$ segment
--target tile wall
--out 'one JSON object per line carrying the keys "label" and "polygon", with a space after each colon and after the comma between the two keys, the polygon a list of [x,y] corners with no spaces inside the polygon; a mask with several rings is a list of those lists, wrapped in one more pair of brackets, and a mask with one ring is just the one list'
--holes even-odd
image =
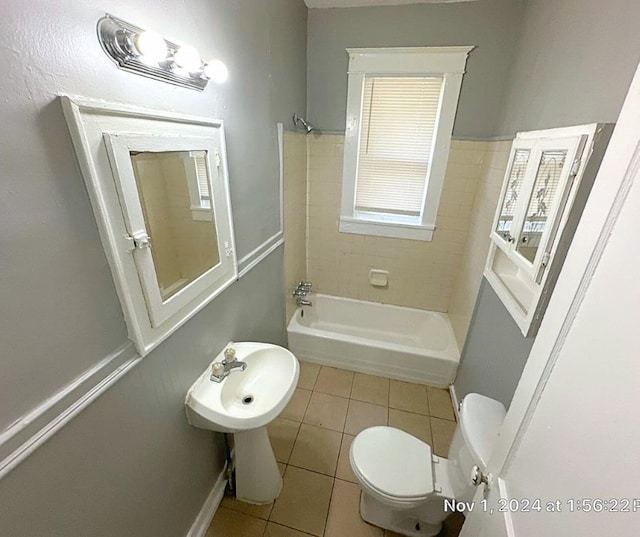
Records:
{"label": "tile wall", "polygon": [[[431,242],[416,241],[350,234],[338,232],[340,205],[344,135],[309,135],[285,133],[285,164],[284,187],[286,291],[289,295],[299,280],[313,281],[315,291],[327,294],[444,312],[449,314],[460,350],[464,342],[481,280],[489,244],[489,235],[509,155],[511,141],[465,141],[453,140],[438,214],[437,229]],[[367,274],[372,267],[390,271],[390,287],[382,289],[370,286]],[[294,313],[295,301],[289,297],[287,303],[287,320]]]}
{"label": "tile wall", "polygon": [[300,280],[306,280],[306,231],[307,209],[307,136],[295,133],[284,132],[284,229],[285,247],[284,251],[285,269],[286,314],[288,322],[295,310],[295,300],[291,297],[291,292]]}
{"label": "tile wall", "polygon": [[[476,189],[482,172],[486,141],[453,141],[439,208],[437,227],[432,241],[427,242],[358,235],[337,232],[340,207],[344,135],[317,135],[308,137],[308,195],[307,278],[314,283],[315,290],[327,294],[444,312],[448,310],[458,267],[461,262],[467,239]],[[371,268],[386,270],[390,273],[388,288],[377,288],[370,285],[368,276]]]}

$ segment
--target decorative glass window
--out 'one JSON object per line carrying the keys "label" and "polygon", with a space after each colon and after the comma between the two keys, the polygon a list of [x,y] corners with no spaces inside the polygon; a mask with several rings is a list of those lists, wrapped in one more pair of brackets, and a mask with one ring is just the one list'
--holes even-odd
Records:
{"label": "decorative glass window", "polygon": [[340,231],[345,232],[431,241],[448,157],[451,135],[462,77],[470,47],[442,47],[438,48],[365,49],[348,49],[350,59]]}
{"label": "decorative glass window", "polygon": [[496,232],[506,241],[511,242],[511,236],[513,220],[516,208],[524,181],[525,173],[530,154],[530,149],[520,149],[514,148],[508,179],[501,210],[498,217],[496,227]]}

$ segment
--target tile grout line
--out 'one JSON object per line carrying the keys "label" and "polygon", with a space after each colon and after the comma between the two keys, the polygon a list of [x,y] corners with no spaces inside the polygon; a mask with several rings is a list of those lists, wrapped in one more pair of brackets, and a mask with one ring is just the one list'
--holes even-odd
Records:
{"label": "tile grout line", "polygon": [[431,409],[429,393],[428,387],[425,385],[424,387],[426,395],[427,401],[427,409],[429,417],[431,417]]}

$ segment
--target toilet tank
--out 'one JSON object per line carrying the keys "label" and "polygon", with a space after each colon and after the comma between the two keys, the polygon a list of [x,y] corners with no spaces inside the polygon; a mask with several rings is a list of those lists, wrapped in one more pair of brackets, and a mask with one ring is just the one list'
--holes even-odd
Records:
{"label": "toilet tank", "polygon": [[470,479],[472,467],[477,464],[484,473],[506,413],[504,405],[500,402],[479,394],[472,393],[465,396],[460,406],[459,422],[455,430],[448,454],[448,468],[450,481],[452,485],[455,498],[461,501],[470,502],[475,492],[475,487],[471,485]]}

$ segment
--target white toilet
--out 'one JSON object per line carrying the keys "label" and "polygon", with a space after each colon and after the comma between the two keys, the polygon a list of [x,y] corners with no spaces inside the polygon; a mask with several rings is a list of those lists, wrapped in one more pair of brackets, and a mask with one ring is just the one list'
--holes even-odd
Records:
{"label": "white toilet", "polygon": [[429,445],[405,432],[391,427],[378,426],[365,429],[354,438],[350,451],[351,466],[362,489],[360,511],[362,518],[372,524],[407,536],[418,537],[430,537],[438,534],[444,520],[451,513],[444,510],[444,499],[451,499],[470,503],[476,490],[470,481],[472,468],[475,464],[484,472],[500,427],[507,411],[502,403],[478,394],[469,394],[464,398],[460,408],[460,420],[455,430],[447,459],[433,455]]}

